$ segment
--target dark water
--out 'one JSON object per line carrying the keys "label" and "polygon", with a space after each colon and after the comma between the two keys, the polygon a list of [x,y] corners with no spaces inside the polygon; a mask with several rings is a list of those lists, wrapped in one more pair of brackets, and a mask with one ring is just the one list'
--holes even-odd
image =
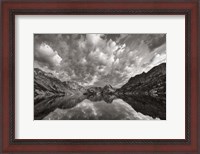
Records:
{"label": "dark water", "polygon": [[124,119],[131,120],[137,120],[158,119],[162,119],[162,120],[166,119],[166,104],[158,101],[152,98],[146,97],[142,97],[138,98],[131,96],[124,96],[116,97],[115,95],[97,96],[86,96],[82,95],[80,96],[76,95],[76,96],[52,97],[46,99],[38,103],[34,107],[34,119],[37,120],[43,119],[50,120],[108,120],[120,120]]}

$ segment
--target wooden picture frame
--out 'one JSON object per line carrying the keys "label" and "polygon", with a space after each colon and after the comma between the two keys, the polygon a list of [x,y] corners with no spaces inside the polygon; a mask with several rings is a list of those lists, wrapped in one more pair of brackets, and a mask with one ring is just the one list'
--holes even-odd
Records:
{"label": "wooden picture frame", "polygon": [[[198,1],[193,1],[181,2],[177,1],[173,2],[140,2],[131,1],[91,2],[60,2],[46,1],[30,2],[2,1],[2,50],[1,54],[2,61],[1,65],[2,73],[2,77],[1,82],[2,86],[1,90],[2,104],[2,123],[1,127],[2,133],[2,152],[8,153],[9,152],[89,152],[153,152],[151,153],[158,152],[196,153],[200,152],[198,141],[199,132],[198,127],[199,120],[198,115],[200,110],[198,102],[199,85],[198,80],[199,65],[198,56],[198,28],[199,24],[198,9]],[[15,15],[64,15],[62,14],[71,15],[173,15],[185,15],[185,52],[186,58],[185,71],[186,83],[185,122],[185,139],[105,139],[37,139],[15,139]]]}

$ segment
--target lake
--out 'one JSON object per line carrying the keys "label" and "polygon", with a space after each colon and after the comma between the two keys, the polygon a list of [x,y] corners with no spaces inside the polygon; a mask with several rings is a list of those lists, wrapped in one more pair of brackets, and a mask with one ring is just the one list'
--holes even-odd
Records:
{"label": "lake", "polygon": [[74,95],[74,96],[50,97],[45,99],[34,105],[34,119],[37,120],[95,120],[161,120],[166,120],[166,105],[151,98],[146,97],[139,98],[131,96],[126,96],[116,97],[115,95],[97,96]]}

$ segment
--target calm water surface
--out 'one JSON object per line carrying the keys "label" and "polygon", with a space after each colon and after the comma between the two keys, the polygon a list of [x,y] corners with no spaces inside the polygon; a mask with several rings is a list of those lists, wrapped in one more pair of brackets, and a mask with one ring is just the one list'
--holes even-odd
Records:
{"label": "calm water surface", "polygon": [[142,98],[136,98],[129,96],[118,98],[113,95],[108,95],[103,97],[101,96],[93,96],[87,97],[89,96],[80,95],[82,96],[73,96],[55,97],[51,97],[40,102],[34,106],[34,120],[42,120],[40,119],[48,120],[124,120],[137,120],[162,119],[166,119],[165,110],[166,112],[166,105],[162,103],[144,97]]}

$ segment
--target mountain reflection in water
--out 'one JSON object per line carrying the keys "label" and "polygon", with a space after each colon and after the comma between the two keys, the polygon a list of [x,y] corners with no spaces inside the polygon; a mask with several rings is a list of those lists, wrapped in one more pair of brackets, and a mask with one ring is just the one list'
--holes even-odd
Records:
{"label": "mountain reflection in water", "polygon": [[80,96],[73,96],[55,97],[51,97],[40,102],[34,106],[34,120],[42,120],[40,119],[48,120],[104,120],[120,120],[124,119],[129,120],[136,120],[161,119],[166,119],[166,108],[165,104],[156,103],[152,100],[148,98],[143,98],[143,100],[129,96],[117,98],[115,95],[95,96],[97,95],[90,96],[86,96],[82,95]]}

